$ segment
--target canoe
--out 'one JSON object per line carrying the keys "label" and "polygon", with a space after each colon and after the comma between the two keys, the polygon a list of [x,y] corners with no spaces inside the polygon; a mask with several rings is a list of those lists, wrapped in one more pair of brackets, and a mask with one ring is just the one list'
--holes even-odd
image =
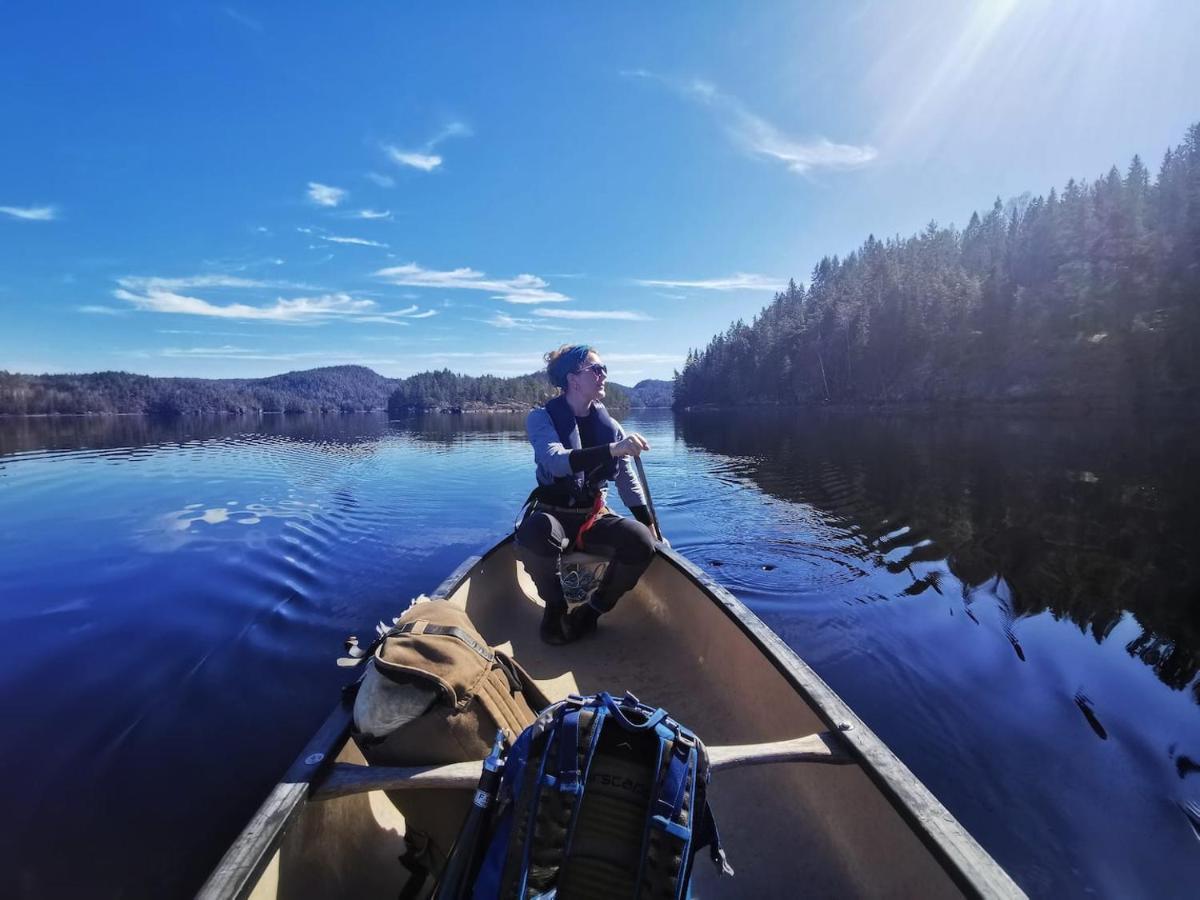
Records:
{"label": "canoe", "polygon": [[[703,853],[696,859],[692,893],[698,898],[826,896],[849,897],[1024,897],[1019,887],[914,775],[816,674],[741,602],[673,549],[663,545],[639,583],[600,624],[598,633],[569,646],[548,647],[537,636],[542,607],[531,582],[515,557],[510,536],[480,557],[469,558],[430,596],[465,608],[490,645],[508,647],[552,700],[574,693],[631,692],[645,702],[663,707],[697,733],[729,765],[714,771],[710,797],[735,877],[720,876]],[[199,891],[201,900],[292,900],[313,897],[396,898],[408,874],[398,861],[406,828],[423,831],[449,846],[470,801],[474,778],[449,766],[420,771],[369,768],[351,737],[352,699],[348,690]],[[781,755],[793,761],[759,765],[735,765],[741,755],[763,763]],[[773,757],[771,747],[791,748]]]}

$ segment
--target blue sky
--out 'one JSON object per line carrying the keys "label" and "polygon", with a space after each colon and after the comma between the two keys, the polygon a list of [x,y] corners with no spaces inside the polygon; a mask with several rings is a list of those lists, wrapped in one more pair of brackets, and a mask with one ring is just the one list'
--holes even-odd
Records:
{"label": "blue sky", "polygon": [[249,377],[330,364],[361,363],[391,377],[442,366],[470,374],[532,372],[546,349],[568,341],[594,342],[621,383],[670,375],[688,352],[741,316],[748,320],[790,276],[802,282],[822,255],[848,252],[868,235],[910,235],[929,221],[961,223],[995,199],[1060,186],[1071,176],[1093,178],[1140,152],[1152,170],[1200,113],[1194,66],[1200,7],[1194,0],[955,0],[840,3],[567,4],[21,3],[6,6],[0,43],[0,369],[20,372],[123,370],[158,375]]}

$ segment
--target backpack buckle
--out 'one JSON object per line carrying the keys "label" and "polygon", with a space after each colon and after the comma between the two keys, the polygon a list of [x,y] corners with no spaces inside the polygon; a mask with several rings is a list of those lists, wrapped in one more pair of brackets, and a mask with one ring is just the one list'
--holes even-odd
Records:
{"label": "backpack buckle", "polygon": [[681,745],[689,751],[699,746],[699,739],[689,731],[685,729],[677,723],[673,722],[675,735],[675,740],[677,744]]}

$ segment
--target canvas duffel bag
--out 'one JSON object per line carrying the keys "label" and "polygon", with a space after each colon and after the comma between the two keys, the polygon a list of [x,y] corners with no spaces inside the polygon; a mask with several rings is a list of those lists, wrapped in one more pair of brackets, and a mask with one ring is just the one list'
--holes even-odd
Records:
{"label": "canvas duffel bag", "polygon": [[465,611],[444,601],[418,600],[376,643],[355,702],[354,717],[357,740],[367,760],[376,765],[424,765],[483,759],[492,747],[498,730],[503,730],[510,742],[550,703],[526,672],[508,655],[489,646],[471,622]]}

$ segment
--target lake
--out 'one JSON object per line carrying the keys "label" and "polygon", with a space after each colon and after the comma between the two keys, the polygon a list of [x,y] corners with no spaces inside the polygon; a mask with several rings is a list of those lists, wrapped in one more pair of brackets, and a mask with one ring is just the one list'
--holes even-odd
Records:
{"label": "lake", "polygon": [[[1200,880],[1200,477],[1200,432],[1191,419],[1032,418],[992,413],[948,416],[780,411],[730,414],[634,411],[623,424],[646,435],[654,449],[643,458],[664,529],[675,547],[749,605],[837,690],[1032,896],[1186,896]],[[387,421],[381,416],[282,417],[154,422],[140,418],[0,420],[0,699],[8,716],[0,757],[8,780],[0,852],[8,896],[190,897],[331,706],[347,672],[334,666],[347,634],[364,634],[507,532],[534,479],[521,416],[466,415]]]}

